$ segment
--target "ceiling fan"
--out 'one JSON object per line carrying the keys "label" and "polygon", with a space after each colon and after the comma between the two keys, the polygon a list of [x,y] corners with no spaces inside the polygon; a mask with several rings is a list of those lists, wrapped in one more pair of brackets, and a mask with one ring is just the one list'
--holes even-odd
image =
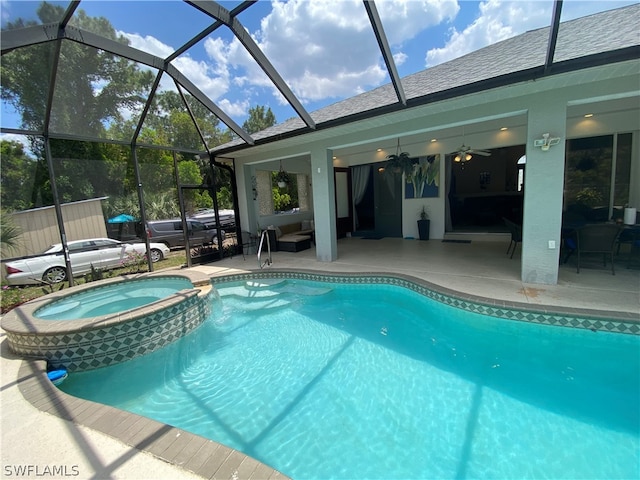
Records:
{"label": "ceiling fan", "polygon": [[465,162],[471,160],[472,156],[475,155],[486,156],[490,156],[491,154],[490,152],[483,150],[473,149],[469,146],[462,144],[457,150],[455,154],[454,161],[457,162]]}

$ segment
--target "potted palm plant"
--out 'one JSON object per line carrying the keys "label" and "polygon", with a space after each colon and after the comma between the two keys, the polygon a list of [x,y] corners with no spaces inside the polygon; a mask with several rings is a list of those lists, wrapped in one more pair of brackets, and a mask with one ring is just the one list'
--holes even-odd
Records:
{"label": "potted palm plant", "polygon": [[421,240],[429,240],[430,222],[425,206],[423,206],[421,212],[420,210],[419,219],[417,222],[418,226],[419,238]]}

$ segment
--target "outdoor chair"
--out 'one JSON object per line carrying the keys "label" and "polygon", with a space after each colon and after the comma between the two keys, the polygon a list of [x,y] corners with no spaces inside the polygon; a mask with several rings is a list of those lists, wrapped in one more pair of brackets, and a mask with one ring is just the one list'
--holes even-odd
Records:
{"label": "outdoor chair", "polygon": [[611,266],[612,274],[615,275],[615,271],[613,257],[617,241],[622,229],[618,224],[603,224],[591,224],[585,225],[576,229],[577,274],[580,272],[581,259],[583,254],[601,254],[603,259],[603,266],[606,266],[607,255],[611,262]]}
{"label": "outdoor chair", "polygon": [[250,232],[246,231],[241,231],[241,236],[239,240],[238,244],[240,244],[242,248],[243,259],[245,259],[245,255],[251,254],[251,248],[255,247],[255,238]]}
{"label": "outdoor chair", "polygon": [[[511,250],[511,254],[510,258],[513,258],[513,254],[514,254],[518,243],[522,243],[522,227],[515,223],[504,217],[503,216],[503,221],[507,227],[510,233],[511,237],[509,246],[507,252],[508,255]],[[510,249],[513,245],[513,250]]]}

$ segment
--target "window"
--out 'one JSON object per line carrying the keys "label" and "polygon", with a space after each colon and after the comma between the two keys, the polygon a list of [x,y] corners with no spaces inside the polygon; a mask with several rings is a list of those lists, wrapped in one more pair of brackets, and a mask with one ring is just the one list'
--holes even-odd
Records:
{"label": "window", "polygon": [[631,133],[626,133],[568,140],[567,147],[565,174],[564,204],[566,220],[574,222],[602,222],[622,216],[624,205],[628,203],[630,179],[631,151]]}
{"label": "window", "polygon": [[283,214],[303,212],[310,210],[308,174],[294,173],[288,172],[289,182],[280,187],[276,179],[277,171],[256,171],[256,184],[258,207],[260,216],[264,216],[276,214]]}

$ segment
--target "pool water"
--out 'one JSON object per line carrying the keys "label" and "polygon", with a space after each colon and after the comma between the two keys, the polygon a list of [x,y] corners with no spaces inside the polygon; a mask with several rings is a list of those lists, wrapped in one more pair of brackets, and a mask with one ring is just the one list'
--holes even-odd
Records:
{"label": "pool water", "polygon": [[93,317],[117,313],[149,304],[172,295],[181,290],[194,288],[191,281],[183,277],[159,277],[124,281],[101,286],[66,296],[39,309],[34,314],[36,318],[47,320],[70,320]]}
{"label": "pool water", "polygon": [[198,330],[162,350],[119,365],[70,375],[61,388],[69,393],[151,417],[236,448],[296,479],[549,478],[636,478],[640,477],[640,339],[636,336],[546,326],[497,319],[448,307],[399,287],[289,281],[250,287],[237,283],[216,286],[221,297],[212,314]]}

